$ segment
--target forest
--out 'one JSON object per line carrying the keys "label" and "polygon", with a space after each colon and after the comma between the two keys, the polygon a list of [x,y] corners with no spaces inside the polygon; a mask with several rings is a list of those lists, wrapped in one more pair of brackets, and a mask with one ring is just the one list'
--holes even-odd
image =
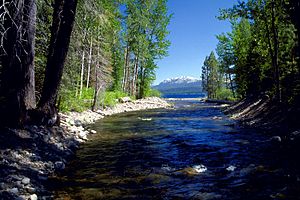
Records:
{"label": "forest", "polygon": [[299,109],[300,101],[300,62],[299,58],[300,54],[299,36],[300,32],[299,21],[299,1],[295,0],[250,0],[246,2],[242,1],[229,9],[221,9],[218,18],[221,20],[229,20],[233,31],[217,35],[218,43],[216,49],[217,57],[213,52],[206,58],[202,68],[202,78],[204,90],[208,92],[209,98],[216,99],[224,99],[235,100],[245,98],[255,98],[265,96],[281,107],[287,107],[294,110]]}
{"label": "forest", "polygon": [[95,110],[106,105],[115,104],[115,98],[122,96],[131,96],[136,99],[152,95],[151,84],[155,77],[156,61],[166,56],[170,43],[166,38],[168,34],[167,26],[171,17],[167,12],[166,0],[57,0],[52,1],[44,0],[32,0],[28,1],[18,0],[9,1],[4,0],[0,8],[1,32],[0,65],[0,100],[1,124],[12,126],[20,126],[29,123],[52,125],[59,121],[58,111],[80,111],[90,108]]}
{"label": "forest", "polygon": [[[261,199],[299,199],[300,189],[300,129],[299,125],[300,101],[300,0],[217,0],[211,1],[185,0],[2,0],[0,6],[0,199],[22,199],[26,200],[49,199],[238,199],[246,200]],[[195,74],[201,74],[201,79],[185,76],[169,80],[186,85],[183,90],[176,89],[176,94],[171,98],[159,98],[159,91],[152,88],[157,74],[159,79],[181,72],[188,74],[191,68]],[[198,52],[211,51],[202,64],[193,65],[199,57]],[[164,71],[157,70],[159,61],[170,54],[174,56],[166,62]],[[190,91],[195,84],[201,86],[206,93],[196,92],[192,96]],[[207,35],[218,30],[229,30],[213,37],[215,44]],[[230,22],[226,28],[219,26],[219,22]],[[212,47],[203,50],[201,44]]]}

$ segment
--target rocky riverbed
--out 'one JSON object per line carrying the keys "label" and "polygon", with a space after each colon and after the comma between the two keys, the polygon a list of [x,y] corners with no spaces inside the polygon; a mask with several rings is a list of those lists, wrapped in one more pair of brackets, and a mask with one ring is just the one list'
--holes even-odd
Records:
{"label": "rocky riverbed", "polygon": [[168,108],[172,106],[160,98],[153,97],[134,101],[126,100],[112,108],[108,108],[94,112],[89,110],[81,113],[73,112],[65,114],[60,114],[61,118],[61,122],[60,126],[55,126],[50,128],[42,126],[28,126],[21,130],[7,128],[2,130],[0,136],[0,199],[28,199],[32,200],[41,199],[52,199],[52,194],[47,191],[44,186],[47,182],[49,176],[57,171],[63,170],[68,160],[70,160],[81,143],[87,141],[90,134],[96,134],[96,131],[85,128],[85,125],[92,123],[107,116],[119,113],[126,112],[149,109]]}

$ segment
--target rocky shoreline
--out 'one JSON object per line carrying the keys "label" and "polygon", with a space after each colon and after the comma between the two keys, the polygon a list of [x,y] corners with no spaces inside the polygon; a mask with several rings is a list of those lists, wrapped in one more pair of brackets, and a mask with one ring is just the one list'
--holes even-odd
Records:
{"label": "rocky shoreline", "polygon": [[243,126],[250,127],[262,130],[270,135],[270,141],[279,146],[283,148],[289,149],[293,153],[299,151],[300,137],[300,128],[299,123],[297,119],[298,115],[293,115],[280,106],[275,103],[270,99],[265,96],[260,98],[254,99],[244,99],[225,108],[224,113],[230,116],[230,118],[237,121]]}
{"label": "rocky shoreline", "polygon": [[79,145],[88,140],[88,134],[96,134],[95,130],[86,129],[84,125],[91,124],[107,116],[120,113],[140,110],[164,108],[171,108],[170,104],[164,100],[156,97],[143,99],[134,101],[126,100],[112,108],[108,108],[94,112],[89,110],[85,111],[81,113],[73,112],[66,114],[60,114],[61,120],[60,126],[55,126],[50,128],[42,126],[28,126],[21,130],[7,128],[2,130],[1,129],[0,140],[0,199],[18,199],[22,200],[27,199],[33,200],[40,199],[53,199],[52,195],[45,187],[49,176],[57,171],[61,171],[65,168],[65,164],[71,159]]}

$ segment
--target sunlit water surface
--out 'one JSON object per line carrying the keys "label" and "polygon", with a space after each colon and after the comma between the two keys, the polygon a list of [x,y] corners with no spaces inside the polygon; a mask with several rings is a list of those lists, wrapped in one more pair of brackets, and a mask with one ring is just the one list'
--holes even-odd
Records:
{"label": "sunlit water surface", "polygon": [[194,101],[175,101],[175,109],[169,110],[156,110],[126,113],[109,117],[99,121],[90,128],[97,130],[98,134],[92,135],[89,139],[78,151],[75,159],[69,164],[64,172],[52,180],[51,188],[55,193],[57,199],[206,199],[300,199],[298,170],[290,157],[283,153],[279,153],[278,147],[270,142],[268,134],[253,130],[239,127],[231,120],[223,114],[218,106]]}

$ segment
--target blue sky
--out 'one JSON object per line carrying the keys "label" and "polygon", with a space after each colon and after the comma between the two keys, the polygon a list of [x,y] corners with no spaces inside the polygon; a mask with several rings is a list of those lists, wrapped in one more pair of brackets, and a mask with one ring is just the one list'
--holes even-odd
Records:
{"label": "blue sky", "polygon": [[227,32],[231,30],[230,23],[227,21],[219,21],[217,18],[220,8],[226,8],[230,7],[238,1],[236,0],[169,0],[168,5],[169,12],[173,13],[173,17],[168,28],[170,32],[168,39],[172,42],[169,51],[169,56],[159,61],[158,62],[159,69],[157,69],[157,78],[153,85],[155,85],[168,78],[183,76],[192,76],[200,79],[201,67],[205,58],[213,50],[215,50],[217,43],[216,35],[223,32]]}

